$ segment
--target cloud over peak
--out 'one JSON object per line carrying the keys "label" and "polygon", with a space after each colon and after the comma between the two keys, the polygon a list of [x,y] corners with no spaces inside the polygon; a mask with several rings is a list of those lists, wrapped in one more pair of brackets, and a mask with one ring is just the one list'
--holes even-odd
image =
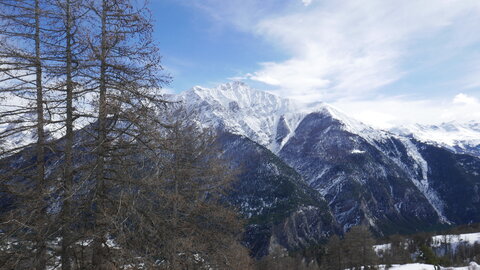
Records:
{"label": "cloud over peak", "polygon": [[[231,25],[243,33],[248,33],[263,40],[284,53],[283,57],[259,63],[257,68],[247,70],[235,77],[265,84],[277,94],[307,102],[323,100],[334,104],[346,111],[351,112],[350,108],[356,108],[356,112],[362,111],[365,119],[374,119],[373,114],[386,126],[396,122],[413,121],[439,121],[465,118],[463,106],[480,111],[478,99],[480,95],[479,65],[480,39],[480,0],[421,0],[415,1],[369,0],[278,1],[272,0],[204,0],[213,8],[217,21]],[[461,91],[471,94],[455,94]]]}
{"label": "cloud over peak", "polygon": [[312,2],[312,0],[302,0],[302,2],[305,6],[309,6]]}
{"label": "cloud over peak", "polygon": [[[326,1],[321,5],[312,6],[308,11],[297,11],[260,20],[255,27],[255,33],[262,36],[288,51],[292,57],[283,61],[262,63],[261,68],[253,73],[252,79],[291,90],[310,92],[314,91],[328,99],[343,96],[364,95],[397,81],[417,67],[409,65],[408,62],[417,61],[430,62],[436,59],[422,59],[425,48],[417,47],[416,43],[422,43],[429,47],[444,35],[454,35],[456,29],[468,26],[473,27],[473,22],[480,23],[479,19],[472,16],[480,17],[480,1],[425,0],[421,1],[345,0],[347,1]],[[452,44],[435,44],[439,52],[451,53]],[[480,36],[477,35],[464,44],[456,46],[464,47],[479,41]]]}

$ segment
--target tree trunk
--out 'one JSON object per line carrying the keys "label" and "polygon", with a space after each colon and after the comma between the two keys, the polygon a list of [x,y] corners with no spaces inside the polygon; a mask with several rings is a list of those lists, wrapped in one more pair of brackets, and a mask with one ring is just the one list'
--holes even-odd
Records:
{"label": "tree trunk", "polygon": [[66,95],[66,119],[65,164],[65,172],[63,184],[64,200],[62,210],[63,231],[62,232],[62,252],[61,254],[62,270],[71,270],[70,242],[71,240],[70,234],[71,212],[70,200],[72,195],[70,191],[73,180],[73,146],[74,142],[73,123],[73,88],[72,63],[73,59],[72,54],[72,20],[71,1],[67,0],[65,10],[66,14]]}
{"label": "tree trunk", "polygon": [[97,146],[96,185],[95,196],[94,200],[96,204],[95,215],[96,215],[93,248],[93,256],[92,260],[93,268],[97,269],[101,268],[104,263],[104,257],[102,245],[105,236],[103,228],[101,213],[103,206],[102,198],[104,195],[105,162],[106,150],[105,146],[107,135],[106,125],[107,117],[106,107],[107,103],[106,97],[107,91],[106,64],[107,52],[107,31],[106,27],[107,21],[107,0],[102,0],[101,27],[101,42],[100,77],[99,81],[100,85],[99,89],[98,116],[98,136],[96,146]]}
{"label": "tree trunk", "polygon": [[35,0],[35,56],[36,78],[36,104],[37,124],[36,165],[37,173],[38,195],[39,193],[38,199],[40,206],[39,224],[37,240],[37,248],[35,262],[35,268],[38,270],[42,270],[46,268],[46,245],[45,234],[46,226],[45,222],[46,217],[44,213],[46,206],[44,202],[45,172],[44,165],[45,167],[45,140],[44,123],[43,96],[41,51],[40,44],[41,40],[40,33],[40,11],[39,0]]}

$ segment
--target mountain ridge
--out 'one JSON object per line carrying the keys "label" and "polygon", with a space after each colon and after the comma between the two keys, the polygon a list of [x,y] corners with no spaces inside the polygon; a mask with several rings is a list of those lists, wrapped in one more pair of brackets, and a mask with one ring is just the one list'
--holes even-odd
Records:
{"label": "mountain ridge", "polygon": [[[188,109],[197,113],[202,124],[219,128],[248,138],[267,148],[300,173],[307,183],[326,198],[338,223],[347,231],[349,227],[366,222],[380,231],[387,231],[386,227],[395,226],[395,222],[407,227],[417,223],[424,227],[446,225],[451,223],[445,209],[449,209],[444,203],[449,200],[443,197],[445,190],[434,189],[442,175],[431,171],[430,162],[436,159],[421,149],[433,151],[438,148],[445,148],[453,154],[460,153],[436,143],[434,148],[428,148],[423,141],[414,137],[390,131],[378,130],[348,116],[339,110],[328,104],[320,102],[313,106],[305,106],[263,91],[256,90],[241,82],[231,82],[211,89],[200,87],[195,87],[179,95],[179,99],[184,101]],[[447,159],[448,152],[441,152],[445,159],[437,162],[456,162],[462,158],[455,155]],[[474,178],[473,182],[480,181],[473,173],[466,178]],[[409,203],[408,200],[416,201],[417,205]],[[349,196],[356,199],[350,202]],[[457,172],[456,176],[463,177]],[[423,157],[428,156],[430,161]]]}
{"label": "mountain ridge", "polygon": [[408,137],[412,137],[420,141],[438,145],[449,149],[454,152],[471,154],[480,157],[480,122],[470,121],[464,123],[455,121],[451,121],[435,125],[428,125],[414,124],[395,127],[389,130],[393,133]]}
{"label": "mountain ridge", "polygon": [[[370,140],[385,136],[390,132],[377,130],[355,119],[348,116],[340,110],[329,104],[322,102],[317,102],[307,105],[263,91],[254,89],[242,82],[229,82],[213,88],[207,88],[196,86],[179,94],[176,99],[185,103],[188,109],[197,113],[202,121],[208,125],[221,126],[234,133],[248,137],[276,153],[280,151],[286,141],[291,136],[298,125],[306,115],[317,112],[329,114],[343,123],[347,131],[358,134]],[[283,122],[283,128],[279,130],[277,124]],[[281,143],[276,142],[280,138],[282,139]]]}

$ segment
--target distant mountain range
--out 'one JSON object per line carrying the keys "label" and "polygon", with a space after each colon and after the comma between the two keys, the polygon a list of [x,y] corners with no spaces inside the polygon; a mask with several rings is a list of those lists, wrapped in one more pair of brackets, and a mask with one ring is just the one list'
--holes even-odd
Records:
{"label": "distant mountain range", "polygon": [[478,122],[472,121],[463,123],[454,121],[435,125],[427,125],[415,124],[398,126],[385,131],[374,129],[346,115],[329,104],[317,102],[307,106],[299,104],[287,99],[262,91],[255,90],[241,82],[232,82],[210,89],[197,86],[178,95],[179,99],[184,101],[190,109],[199,112],[203,125],[223,125],[231,132],[248,137],[276,153],[281,149],[295,129],[305,116],[313,112],[326,111],[345,124],[346,128],[357,134],[368,137],[389,133],[444,147],[456,152],[480,155],[480,119]]}
{"label": "distant mountain range", "polygon": [[459,153],[465,153],[480,156],[480,122],[470,121],[471,122],[461,123],[453,121],[447,123],[443,123],[439,125],[423,125],[417,124],[397,127],[390,130],[391,132],[405,136],[408,136],[424,142],[433,143]]}
{"label": "distant mountain range", "polygon": [[[322,238],[318,234],[329,235],[337,230],[344,231],[354,225],[367,224],[380,234],[421,231],[456,224],[480,222],[480,139],[479,124],[471,123],[464,125],[450,123],[439,126],[413,126],[418,129],[404,127],[385,131],[372,128],[346,115],[328,104],[321,103],[305,108],[294,102],[263,91],[257,91],[240,82],[231,82],[212,89],[196,87],[179,95],[178,99],[183,100],[189,109],[198,113],[201,125],[219,128],[224,133],[235,135],[230,140],[224,140],[222,144],[241,160],[245,152],[233,146],[239,138],[248,139],[249,144],[255,144],[263,150],[248,154],[250,161],[255,154],[256,164],[265,164],[264,169],[273,174],[283,174],[276,167],[262,163],[272,158],[286,170],[294,172],[296,184],[303,183],[304,192],[310,194],[314,190],[317,194],[309,199],[309,204],[295,199],[295,205],[281,209],[290,209],[290,216],[273,222],[271,229],[284,222],[316,204],[311,201],[316,199],[319,205],[326,201],[325,215],[332,215],[334,225],[303,233],[301,241],[289,243],[282,243],[272,235],[263,244],[279,243],[286,248],[297,248],[301,242],[315,242]],[[269,175],[263,178],[249,170],[248,177],[241,177],[239,184],[274,193]],[[313,222],[322,222],[306,218],[297,218],[293,225],[300,228],[310,228]],[[239,200],[234,203],[240,206],[251,220],[255,220],[256,214],[250,212],[243,201]],[[300,237],[294,233],[285,238],[292,240]],[[256,209],[261,212],[271,211],[269,204],[264,204],[268,210]],[[276,196],[277,200],[288,201],[285,197]],[[283,225],[284,233],[288,233],[289,226]],[[250,193],[245,189],[241,198]]]}

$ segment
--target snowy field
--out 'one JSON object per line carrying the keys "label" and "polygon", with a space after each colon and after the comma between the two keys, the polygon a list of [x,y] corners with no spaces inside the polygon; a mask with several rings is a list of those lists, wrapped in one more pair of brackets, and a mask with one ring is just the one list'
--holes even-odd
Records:
{"label": "snowy field", "polygon": [[[433,265],[417,263],[412,263],[414,264],[396,265],[391,265],[393,266],[389,268],[387,269],[390,270],[435,270],[435,268]],[[440,267],[441,270],[480,270],[480,266],[476,263],[475,262],[471,262],[469,266],[461,267]],[[380,266],[379,269],[382,270],[387,270],[384,266]]]}
{"label": "snowy field", "polygon": [[[465,243],[473,246],[476,242],[480,244],[480,232],[476,232],[478,233],[473,233],[453,235],[437,235],[432,237],[432,247],[439,247],[443,244],[450,244],[454,250],[457,248],[459,244]],[[374,250],[378,253],[382,251],[385,251],[391,248],[391,244],[387,243],[385,244],[375,245]]]}
{"label": "snowy field", "polygon": [[435,247],[441,246],[443,243],[451,244],[453,248],[455,248],[461,243],[467,243],[471,245],[473,245],[476,243],[480,243],[480,233],[476,232],[478,233],[473,233],[454,235],[437,235],[432,237],[432,246]]}
{"label": "snowy field", "polygon": [[[453,250],[456,250],[460,244],[464,244],[473,245],[476,243],[480,243],[480,232],[475,233],[471,233],[454,235],[455,234],[447,235],[437,235],[432,237],[432,247],[440,247],[444,244],[449,244]],[[417,263],[411,263],[413,264],[397,265],[392,265],[388,270],[436,270],[433,265]],[[471,262],[468,266],[458,267],[440,267],[441,270],[480,270],[480,266],[475,262]],[[387,243],[386,244],[376,245],[374,246],[374,250],[378,253],[384,252],[391,248],[391,244]],[[387,269],[383,264],[378,268],[381,270],[387,270]]]}

